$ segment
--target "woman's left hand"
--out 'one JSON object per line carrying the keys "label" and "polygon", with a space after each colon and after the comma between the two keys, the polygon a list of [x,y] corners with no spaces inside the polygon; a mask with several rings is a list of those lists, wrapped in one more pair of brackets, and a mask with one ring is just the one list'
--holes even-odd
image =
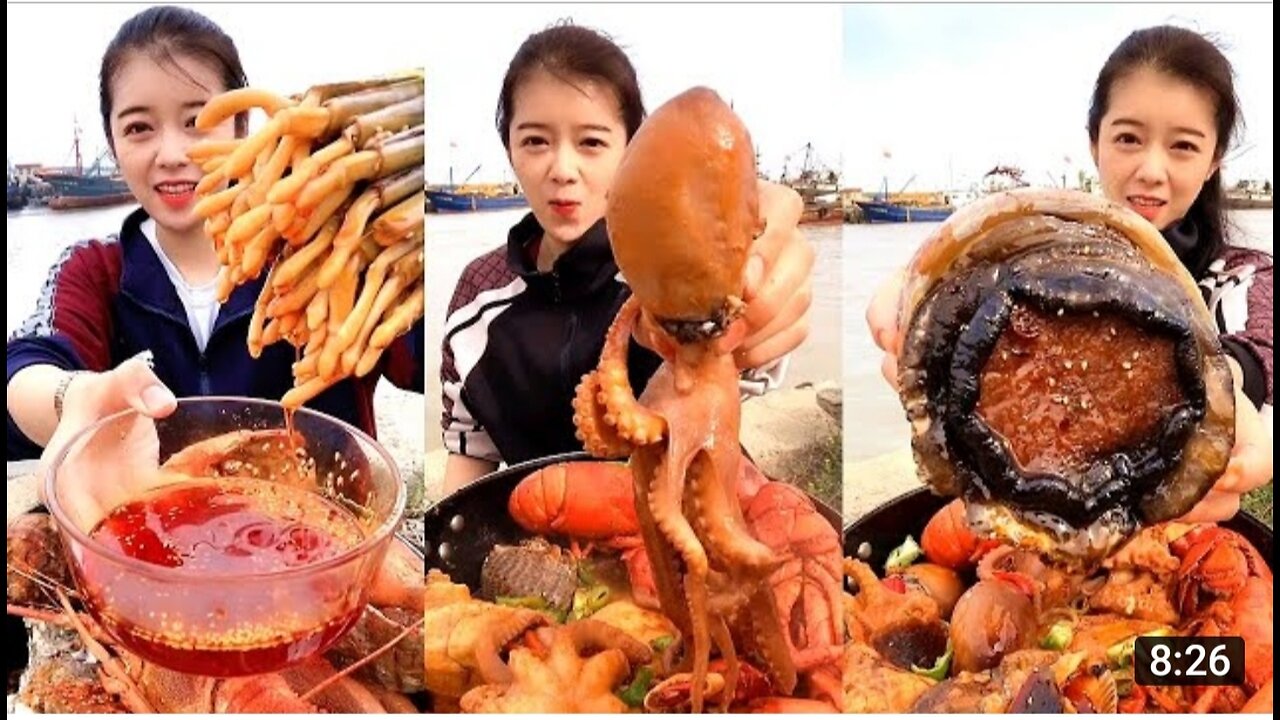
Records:
{"label": "woman's left hand", "polygon": [[743,369],[765,367],[797,348],[807,337],[809,329],[808,313],[812,298],[811,272],[814,260],[814,250],[798,226],[803,206],[800,196],[793,189],[761,179],[758,183],[760,212],[765,222],[764,232],[754,241],[746,264],[744,286],[745,314],[745,338],[737,343],[732,332],[724,339],[733,353],[738,367]]}
{"label": "woman's left hand", "polygon": [[1238,512],[1242,495],[1272,480],[1273,467],[1271,438],[1260,414],[1250,399],[1244,394],[1241,368],[1233,358],[1227,358],[1233,374],[1235,397],[1235,444],[1226,470],[1206,496],[1181,520],[1185,522],[1218,522],[1227,520]]}

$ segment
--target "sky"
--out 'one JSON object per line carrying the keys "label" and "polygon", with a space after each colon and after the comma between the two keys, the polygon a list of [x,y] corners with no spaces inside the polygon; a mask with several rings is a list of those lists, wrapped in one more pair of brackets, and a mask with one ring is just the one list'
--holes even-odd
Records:
{"label": "sky", "polygon": [[1273,179],[1273,6],[1216,4],[1210,5],[880,5],[845,6],[843,29],[844,118],[843,129],[844,184],[877,191],[887,179],[889,190],[966,189],[996,164],[1019,165],[1033,184],[1044,185],[1065,175],[1073,185],[1080,170],[1093,171],[1085,125],[1089,99],[1097,73],[1114,47],[1135,28],[1171,23],[1214,35],[1233,65],[1246,128],[1227,155],[1223,173],[1228,183],[1244,178]]}
{"label": "sky", "polygon": [[494,124],[496,103],[507,66],[523,39],[563,18],[605,32],[623,47],[635,66],[647,109],[652,112],[664,101],[695,85],[707,85],[732,104],[751,134],[765,172],[776,178],[789,156],[793,172],[803,160],[804,146],[811,143],[824,163],[839,168],[843,127],[839,115],[841,17],[839,6],[682,5],[620,6],[563,5],[551,6],[431,7],[433,22],[424,27],[427,64],[427,182],[448,183],[450,166],[458,183],[479,167],[471,182],[507,181],[514,178]]}
{"label": "sky", "polygon": [[[107,146],[98,107],[98,74],[103,52],[121,24],[148,5],[11,5],[7,5],[6,79],[7,103],[7,157],[15,163],[36,162],[52,165],[71,164],[75,122],[79,123],[86,166]],[[317,83],[362,79],[423,66],[421,18],[402,23],[396,18],[423,13],[430,8],[397,6],[357,7],[345,5],[245,5],[207,4],[194,7],[223,28],[235,41],[250,84],[284,94],[297,93]],[[250,122],[256,125],[264,120],[259,112]]]}
{"label": "sky", "polygon": [[[291,94],[318,82],[363,78],[411,67],[427,68],[427,181],[459,180],[504,181],[513,177],[492,120],[505,67],[524,37],[564,18],[605,31],[622,45],[635,64],[649,111],[690,86],[707,84],[731,102],[750,130],[767,175],[798,167],[810,142],[823,164],[844,168],[844,185],[877,189],[887,177],[891,189],[965,188],[995,164],[1018,164],[1037,184],[1092,169],[1083,123],[1092,82],[1110,50],[1132,29],[1169,21],[1216,34],[1235,67],[1246,127],[1223,170],[1227,180],[1273,177],[1272,5],[855,5],[489,5],[481,6],[208,4],[198,8],[235,38],[252,85]],[[14,162],[70,163],[74,123],[79,123],[87,163],[105,147],[97,105],[97,73],[102,53],[119,24],[146,5],[7,5],[7,156]]]}
{"label": "sky", "polygon": [[[447,183],[451,165],[460,180],[478,166],[472,182],[511,180],[510,168],[492,120],[505,67],[524,37],[566,17],[607,32],[623,45],[636,66],[648,109],[694,85],[708,85],[732,103],[751,131],[765,170],[776,177],[789,157],[793,168],[802,162],[805,143],[811,143],[827,166],[840,167],[841,138],[838,105],[841,18],[838,6],[788,8],[753,6],[607,6],[573,5],[482,6],[212,5],[197,7],[235,39],[251,85],[291,94],[317,82],[360,78],[414,66],[427,67],[427,181]],[[103,51],[119,25],[145,5],[8,6],[7,50],[8,156],[13,161],[70,164],[74,122],[79,121],[86,163],[105,146],[97,105],[97,73]],[[57,32],[31,32],[32,28],[55,27]],[[18,112],[15,108],[38,108],[37,112]]]}

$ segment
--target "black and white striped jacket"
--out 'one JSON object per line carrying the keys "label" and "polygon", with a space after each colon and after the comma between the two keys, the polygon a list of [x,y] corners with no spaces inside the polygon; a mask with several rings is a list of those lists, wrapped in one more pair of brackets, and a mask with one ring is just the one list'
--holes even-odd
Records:
{"label": "black and white striped jacket", "polygon": [[[550,272],[538,272],[532,250],[543,232],[531,212],[510,230],[507,244],[473,260],[461,275],[449,307],[442,346],[443,437],[450,452],[508,464],[583,448],[572,423],[572,397],[583,375],[597,366],[607,329],[630,292],[614,260],[602,219],[556,261]],[[628,360],[632,387],[639,394],[662,361],[657,355],[633,342]],[[778,385],[785,366],[784,361],[771,370],[748,373],[742,383],[744,393],[759,394]]]}

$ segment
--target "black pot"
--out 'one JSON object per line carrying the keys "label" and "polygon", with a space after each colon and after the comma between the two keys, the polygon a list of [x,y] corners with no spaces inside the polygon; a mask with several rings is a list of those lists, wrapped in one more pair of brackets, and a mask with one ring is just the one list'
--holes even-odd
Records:
{"label": "black pot", "polygon": [[[870,558],[865,560],[874,568],[882,569],[889,553],[910,535],[919,541],[926,525],[936,511],[945,506],[952,499],[935,495],[927,488],[920,488],[887,502],[844,529],[843,536],[843,547],[846,557],[857,557],[857,549],[863,542],[870,543]],[[1247,513],[1241,512],[1220,525],[1239,533],[1252,543],[1269,563],[1272,551],[1273,533],[1271,529]]]}
{"label": "black pot", "polygon": [[[454,582],[462,583],[474,590],[479,589],[481,568],[485,559],[494,546],[500,544],[515,544],[533,536],[514,522],[507,512],[508,499],[518,483],[531,473],[559,462],[593,460],[591,456],[583,451],[532,460],[503,469],[486,476],[450,495],[426,511],[425,519],[426,569],[435,568],[447,573]],[[839,513],[810,495],[818,511],[836,528],[840,527]]]}

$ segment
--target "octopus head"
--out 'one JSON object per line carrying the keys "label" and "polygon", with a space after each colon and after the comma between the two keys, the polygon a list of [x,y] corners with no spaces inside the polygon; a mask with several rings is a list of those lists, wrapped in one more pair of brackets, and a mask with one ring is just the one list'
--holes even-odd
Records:
{"label": "octopus head", "polygon": [[611,243],[620,269],[644,309],[679,342],[702,342],[721,335],[740,312],[744,267],[752,240],[761,231],[754,152],[747,130],[733,111],[711,89],[693,88],[665,103],[646,120],[630,143],[610,190],[606,215]]}

